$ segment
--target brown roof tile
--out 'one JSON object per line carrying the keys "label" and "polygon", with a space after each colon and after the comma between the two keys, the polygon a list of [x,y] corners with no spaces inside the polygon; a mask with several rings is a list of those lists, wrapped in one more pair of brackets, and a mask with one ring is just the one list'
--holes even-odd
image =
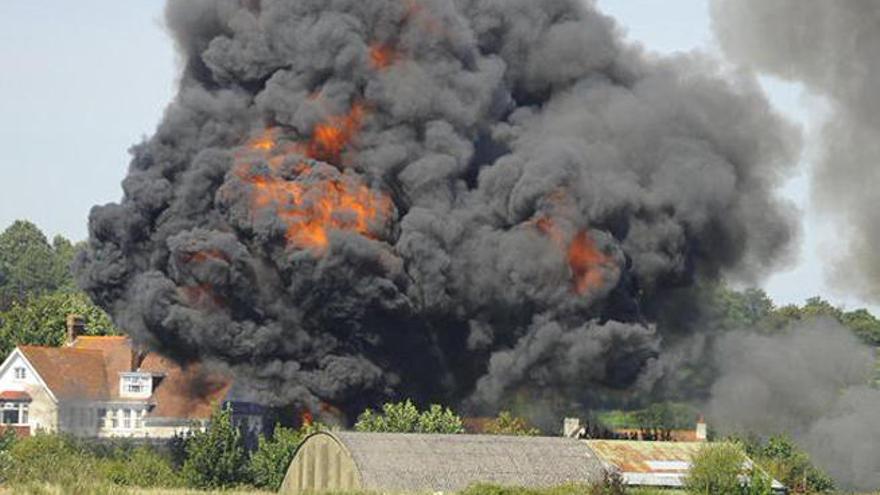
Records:
{"label": "brown roof tile", "polygon": [[140,367],[144,371],[161,373],[165,375],[158,384],[153,396],[157,406],[148,415],[153,417],[172,418],[208,419],[215,405],[221,402],[231,387],[231,381],[219,374],[206,372],[200,364],[192,364],[183,368],[156,354],[148,354]]}
{"label": "brown roof tile", "polygon": [[53,394],[60,399],[109,400],[107,391],[108,387],[104,357],[104,353],[98,350],[64,347],[58,348],[35,346],[18,346],[26,358],[35,368]]}

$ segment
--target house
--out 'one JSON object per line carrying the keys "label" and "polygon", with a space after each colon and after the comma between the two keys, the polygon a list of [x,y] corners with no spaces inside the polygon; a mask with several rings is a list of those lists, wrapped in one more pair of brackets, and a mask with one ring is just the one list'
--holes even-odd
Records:
{"label": "house", "polygon": [[0,424],[13,429],[20,435],[28,435],[38,431],[67,433],[84,437],[170,438],[176,434],[204,427],[214,407],[219,404],[232,404],[234,421],[253,431],[261,431],[264,409],[257,405],[235,400],[231,379],[195,365],[182,367],[157,354],[136,350],[126,336],[84,336],[82,318],[71,316],[68,320],[67,346],[49,347],[24,345],[16,347],[0,367]]}
{"label": "house", "polygon": [[587,484],[602,478],[602,465],[580,440],[562,437],[541,437],[453,434],[369,433],[341,431],[324,431],[311,435],[299,447],[285,477],[280,493],[289,494],[352,491],[362,490],[379,493],[414,493],[455,492],[475,483],[489,483],[508,486],[547,487],[570,483]]}

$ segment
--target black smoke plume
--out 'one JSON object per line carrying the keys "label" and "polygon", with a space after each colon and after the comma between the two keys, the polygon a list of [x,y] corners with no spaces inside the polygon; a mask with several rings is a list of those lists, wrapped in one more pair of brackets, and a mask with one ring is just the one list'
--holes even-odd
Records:
{"label": "black smoke plume", "polygon": [[183,362],[202,361],[228,368],[267,400],[318,409],[323,401],[350,413],[387,398],[404,396],[491,409],[508,396],[533,394],[586,406],[621,392],[650,389],[664,336],[655,324],[669,292],[729,274],[750,279],[761,275],[782,259],[793,236],[792,212],[771,194],[795,159],[800,137],[771,111],[752,78],[725,72],[697,55],[660,59],[622,41],[618,28],[592,4],[573,0],[171,0],[166,19],[184,62],[179,91],[153,136],[135,147],[121,202],[93,208],[88,249],[77,262],[79,283],[137,342]]}
{"label": "black smoke plume", "polygon": [[821,132],[821,152],[813,177],[815,207],[833,220],[839,234],[828,272],[832,282],[844,291],[880,303],[880,256],[876,247],[880,242],[880,222],[877,213],[880,202],[880,103],[880,56],[880,3],[874,0],[827,1],[819,0],[712,0],[712,11],[715,30],[724,52],[735,61],[765,73],[804,84],[808,90],[824,98],[831,108]]}
{"label": "black smoke plume", "polygon": [[711,421],[725,433],[742,433],[764,435],[788,434],[809,452],[814,460],[847,489],[870,490],[880,487],[880,426],[875,417],[880,407],[880,391],[869,387],[876,360],[874,351],[858,341],[851,331],[832,321],[819,320],[798,325],[781,334],[771,336],[742,332],[733,332],[721,338],[714,353],[720,375],[712,387],[708,410]]}

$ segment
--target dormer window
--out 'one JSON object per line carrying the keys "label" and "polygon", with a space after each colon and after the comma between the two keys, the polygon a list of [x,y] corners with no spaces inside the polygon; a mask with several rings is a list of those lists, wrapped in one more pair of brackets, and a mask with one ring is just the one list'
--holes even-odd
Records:
{"label": "dormer window", "polygon": [[14,376],[15,380],[25,380],[27,376],[26,368],[22,366],[18,367],[14,367]]}
{"label": "dormer window", "polygon": [[152,375],[149,373],[135,372],[120,373],[120,397],[127,398],[149,398],[152,393]]}

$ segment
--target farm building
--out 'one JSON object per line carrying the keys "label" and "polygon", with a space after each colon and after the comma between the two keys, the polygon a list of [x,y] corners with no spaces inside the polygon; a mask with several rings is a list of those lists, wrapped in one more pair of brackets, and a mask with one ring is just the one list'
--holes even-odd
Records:
{"label": "farm building", "polygon": [[280,493],[289,494],[358,490],[381,492],[450,492],[460,490],[474,483],[489,483],[511,486],[542,487],[573,483],[590,483],[602,476],[603,468],[596,456],[579,440],[561,437],[538,437],[337,432],[321,432],[308,437],[295,454]]}
{"label": "farm building", "polygon": [[[586,445],[594,455],[598,457],[606,469],[618,471],[622,476],[626,485],[633,486],[659,488],[682,488],[693,458],[706,443],[700,442],[655,442],[620,440],[585,440]],[[777,492],[784,491],[784,485],[773,479],[772,488]],[[747,459],[745,468],[752,468],[752,462]]]}

